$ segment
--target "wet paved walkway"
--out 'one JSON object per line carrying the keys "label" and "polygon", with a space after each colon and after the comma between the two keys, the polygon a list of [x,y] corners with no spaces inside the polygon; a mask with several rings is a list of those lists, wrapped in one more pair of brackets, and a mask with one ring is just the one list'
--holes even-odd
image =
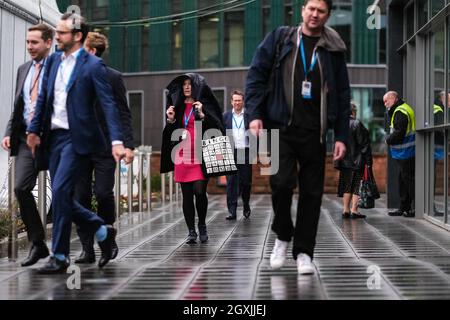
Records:
{"label": "wet paved walkway", "polygon": [[[125,216],[121,219],[117,241],[120,249],[119,256],[101,271],[95,265],[81,266],[81,290],[68,290],[66,283],[69,274],[47,276],[35,274],[35,270],[43,261],[30,268],[21,268],[19,264],[0,259],[0,299],[213,299],[225,300],[294,299],[450,299],[450,233],[425,221],[388,216],[384,201],[377,201],[378,208],[364,211],[369,215],[366,220],[342,220],[340,199],[328,194],[324,198],[318,233],[315,262],[318,272],[313,276],[298,276],[295,263],[290,256],[284,269],[272,271],[269,265],[269,257],[275,238],[270,229],[272,213],[269,195],[253,195],[252,200],[252,216],[247,220],[240,215],[237,221],[226,221],[226,196],[210,196],[207,222],[210,239],[206,244],[188,245],[184,243],[187,232],[183,216],[178,206],[167,204],[148,213]],[[376,278],[371,278],[372,290],[368,288],[369,271],[377,268],[381,271],[378,284]],[[73,259],[80,249],[78,241],[74,240],[72,247]],[[27,251],[21,250],[19,261],[26,255]]]}

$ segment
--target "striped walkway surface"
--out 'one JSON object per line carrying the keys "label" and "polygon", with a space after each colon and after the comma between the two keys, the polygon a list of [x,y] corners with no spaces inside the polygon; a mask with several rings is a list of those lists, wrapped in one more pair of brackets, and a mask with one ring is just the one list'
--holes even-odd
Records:
{"label": "striped walkway surface", "polygon": [[[425,221],[398,217],[388,217],[384,199],[377,201],[377,209],[361,211],[368,215],[366,220],[343,220],[341,216],[341,200],[332,195],[324,195],[317,240],[315,263],[317,271],[313,276],[298,276],[295,263],[290,256],[284,268],[274,271],[270,269],[269,258],[275,237],[270,227],[273,218],[270,199],[270,195],[252,195],[252,213],[250,219],[243,218],[241,208],[237,221],[226,221],[226,196],[212,194],[209,198],[209,209],[207,222],[210,239],[206,244],[185,245],[187,230],[181,210],[178,204],[159,205],[150,213],[138,213],[123,216],[118,226],[119,232],[117,240],[120,250],[118,257],[102,270],[98,269],[96,264],[81,266],[81,290],[69,290],[67,283],[71,274],[51,275],[39,275],[35,271],[44,261],[29,268],[21,268],[18,262],[11,262],[4,258],[0,260],[0,299],[71,299],[84,300],[101,299],[223,300],[358,299],[450,299],[450,233]],[[81,247],[74,236],[72,244],[72,261],[78,254]],[[26,256],[28,250],[20,249],[18,261]]]}

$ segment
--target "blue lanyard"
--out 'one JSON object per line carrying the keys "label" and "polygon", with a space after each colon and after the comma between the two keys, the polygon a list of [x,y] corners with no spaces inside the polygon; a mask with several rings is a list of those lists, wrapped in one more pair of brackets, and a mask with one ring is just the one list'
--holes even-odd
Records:
{"label": "blue lanyard", "polygon": [[192,108],[190,112],[188,117],[187,118],[185,113],[184,116],[184,125],[185,123],[184,127],[186,128],[192,115],[194,110],[194,106],[192,106]]}
{"label": "blue lanyard", "polygon": [[305,51],[303,43],[303,38],[301,38],[300,43],[301,54],[303,63],[305,78],[306,79],[309,72],[312,72],[317,61],[317,56],[314,48],[312,59],[312,60],[309,71],[308,69],[307,71],[306,62],[306,58]]}
{"label": "blue lanyard", "polygon": [[239,126],[238,125],[235,117],[234,116],[233,114],[233,119],[236,127],[238,128],[236,129],[240,129],[244,121],[244,119],[242,119]]}

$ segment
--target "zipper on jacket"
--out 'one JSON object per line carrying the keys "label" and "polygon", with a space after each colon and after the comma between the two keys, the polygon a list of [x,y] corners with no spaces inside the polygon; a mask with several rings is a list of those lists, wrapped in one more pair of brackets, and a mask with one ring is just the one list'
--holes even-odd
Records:
{"label": "zipper on jacket", "polygon": [[[294,58],[291,80],[291,87],[292,85],[291,91],[291,95],[290,100],[291,98],[290,109],[290,118],[288,124],[289,127],[292,123],[293,119],[294,99],[294,85],[296,68],[296,64],[298,56],[299,48],[299,44],[297,40],[296,48],[296,50]],[[301,33],[301,27],[299,27],[297,31],[297,38],[298,40],[299,34],[300,31]]]}
{"label": "zipper on jacket", "polygon": [[324,95],[325,94],[324,85],[325,81],[324,80],[322,66],[320,59],[319,53],[317,52],[316,51],[319,69],[321,80],[321,85],[320,114],[320,143],[323,144],[324,128],[325,128],[324,119],[325,110]]}

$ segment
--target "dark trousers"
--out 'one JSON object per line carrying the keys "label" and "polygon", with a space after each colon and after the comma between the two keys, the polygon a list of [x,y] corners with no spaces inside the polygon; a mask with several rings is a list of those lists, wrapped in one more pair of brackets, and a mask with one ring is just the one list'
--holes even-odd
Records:
{"label": "dark trousers", "polygon": [[414,208],[415,184],[415,158],[412,158],[404,160],[396,160],[399,166],[399,191],[401,204],[400,205],[400,210],[405,211],[409,211]]}
{"label": "dark trousers", "polygon": [[26,228],[29,241],[37,244],[45,241],[45,236],[43,224],[38,212],[36,202],[32,190],[35,188],[38,172],[35,168],[35,162],[31,152],[31,151],[26,144],[25,132],[20,139],[18,154],[16,157],[15,178],[15,186],[14,190],[20,209],[20,214]]}
{"label": "dark trousers", "polygon": [[91,235],[95,233],[104,222],[101,218],[84,207],[78,202],[74,200],[74,190],[80,173],[85,170],[88,157],[78,154],[74,151],[68,130],[53,130],[50,139],[50,160],[49,167],[52,183],[52,206],[53,220],[52,251],[56,254],[63,254],[68,256],[70,251],[70,242],[71,226],[73,222]]}
{"label": "dark trousers", "polygon": [[[115,173],[116,163],[110,151],[90,156],[87,162],[86,169],[79,172],[79,179],[75,187],[75,192],[74,199],[80,203],[84,207],[92,211],[92,197],[94,192],[97,203],[97,213],[104,221],[107,224],[113,225],[115,221],[115,210],[114,195]],[[77,231],[84,250],[91,252],[93,251],[94,239],[93,234],[87,233],[78,226]],[[93,172],[96,175],[93,182]]]}
{"label": "dark trousers", "polygon": [[[280,132],[279,151],[279,172],[269,178],[272,190],[272,203],[275,216],[271,229],[276,233],[279,240],[290,241],[294,237],[293,248],[293,256],[296,260],[298,253],[305,253],[313,258],[324,185],[325,155],[326,150],[325,143],[320,144],[320,133],[311,131],[302,131],[297,128],[288,128],[287,130]],[[299,195],[295,228],[294,228],[291,216],[291,210],[293,191],[299,181]]]}
{"label": "dark trousers", "polygon": [[[236,158],[238,172],[234,175],[226,176],[227,182],[227,205],[229,213],[233,215],[236,215],[238,201],[238,197],[242,195],[244,210],[249,210],[250,208],[249,204],[251,192],[252,178],[252,166],[249,162],[249,149],[247,148],[244,150],[235,150],[235,160]],[[238,161],[237,153],[245,153],[245,163],[241,163],[244,161]]]}

